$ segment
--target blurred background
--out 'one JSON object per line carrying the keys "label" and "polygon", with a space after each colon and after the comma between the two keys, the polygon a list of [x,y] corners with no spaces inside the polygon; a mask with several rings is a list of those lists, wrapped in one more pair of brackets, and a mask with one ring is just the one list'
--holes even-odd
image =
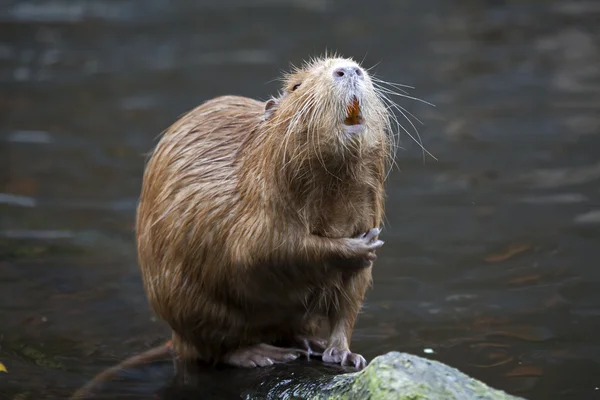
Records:
{"label": "blurred background", "polygon": [[[147,305],[136,261],[133,227],[145,156],[155,145],[157,136],[183,113],[217,94],[238,94],[265,100],[279,89],[277,78],[292,64],[330,49],[359,60],[381,79],[413,86],[409,94],[436,104],[435,108],[402,97],[395,100],[425,123],[417,125],[425,147],[439,159],[428,157],[405,133],[388,186],[386,240],[374,270],[374,284],[353,336],[353,349],[369,358],[395,349],[443,361],[491,385],[531,399],[600,399],[600,1],[480,0],[169,0],[0,0],[0,360],[9,372],[0,374],[0,397],[12,399],[64,398],[99,371],[166,339],[169,329],[154,318]],[[143,399],[162,378],[141,373],[135,386]]]}

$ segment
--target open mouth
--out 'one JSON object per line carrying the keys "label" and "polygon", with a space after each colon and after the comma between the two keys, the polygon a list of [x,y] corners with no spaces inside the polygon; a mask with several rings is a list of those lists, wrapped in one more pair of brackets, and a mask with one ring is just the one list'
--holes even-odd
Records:
{"label": "open mouth", "polygon": [[353,97],[352,102],[348,105],[347,110],[347,114],[343,124],[350,126],[360,125],[363,123],[363,119],[359,103],[357,97]]}

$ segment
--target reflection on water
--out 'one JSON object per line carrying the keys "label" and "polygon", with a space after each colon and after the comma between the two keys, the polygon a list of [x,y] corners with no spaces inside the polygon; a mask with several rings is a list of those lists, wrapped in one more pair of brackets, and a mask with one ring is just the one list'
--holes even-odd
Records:
{"label": "reflection on water", "polygon": [[[278,90],[275,79],[282,69],[328,47],[362,60],[382,78],[417,87],[411,94],[435,103],[435,109],[403,98],[397,100],[426,124],[419,129],[426,147],[440,160],[424,159],[419,147],[404,136],[397,169],[389,179],[386,242],[375,268],[375,283],[354,335],[354,348],[369,357],[392,350],[407,351],[444,361],[490,384],[533,399],[594,397],[600,388],[600,252],[600,24],[600,7],[592,1],[505,1],[431,0],[423,2],[314,0],[208,1],[116,0],[5,1],[0,10],[1,143],[0,152],[0,356],[9,373],[0,375],[0,394],[12,398],[63,398],[101,369],[163,340],[168,331],[147,308],[136,264],[132,230],[144,159],[159,133],[179,115],[207,98],[228,93],[264,98]],[[168,381],[168,371],[140,374],[130,387],[149,394]],[[214,385],[207,392],[219,398]]]}

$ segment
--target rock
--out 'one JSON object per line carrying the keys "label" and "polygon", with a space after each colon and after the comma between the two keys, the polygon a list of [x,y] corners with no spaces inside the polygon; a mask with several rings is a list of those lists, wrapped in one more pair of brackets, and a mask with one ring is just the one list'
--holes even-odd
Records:
{"label": "rock", "polygon": [[323,399],[348,400],[419,400],[423,399],[448,400],[497,400],[520,399],[492,388],[468,376],[453,368],[439,362],[404,353],[392,352],[375,358],[363,371],[324,377],[317,381],[301,382],[293,379],[277,382],[270,382],[271,387],[257,394],[247,393],[245,397],[247,400],[260,399],[302,399],[319,400]]}

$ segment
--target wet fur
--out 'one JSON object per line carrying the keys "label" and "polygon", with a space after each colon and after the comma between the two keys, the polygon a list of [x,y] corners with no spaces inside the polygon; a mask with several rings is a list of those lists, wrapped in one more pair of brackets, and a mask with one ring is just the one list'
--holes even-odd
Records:
{"label": "wet fur", "polygon": [[[147,164],[137,216],[137,241],[140,267],[149,302],[156,313],[173,328],[173,346],[182,359],[218,362],[230,351],[253,344],[289,342],[297,335],[314,335],[322,321],[343,326],[347,338],[331,335],[329,342],[348,341],[371,279],[371,268],[354,268],[352,255],[337,249],[338,239],[349,238],[381,225],[384,211],[384,181],[391,152],[388,111],[372,87],[359,99],[365,122],[365,132],[353,137],[346,136],[341,125],[349,99],[328,81],[327,70],[337,59],[326,58],[314,60],[287,76],[282,93],[267,103],[236,96],[219,97],[206,102],[185,115],[166,131]],[[319,245],[312,245],[316,238],[322,237]]]}

